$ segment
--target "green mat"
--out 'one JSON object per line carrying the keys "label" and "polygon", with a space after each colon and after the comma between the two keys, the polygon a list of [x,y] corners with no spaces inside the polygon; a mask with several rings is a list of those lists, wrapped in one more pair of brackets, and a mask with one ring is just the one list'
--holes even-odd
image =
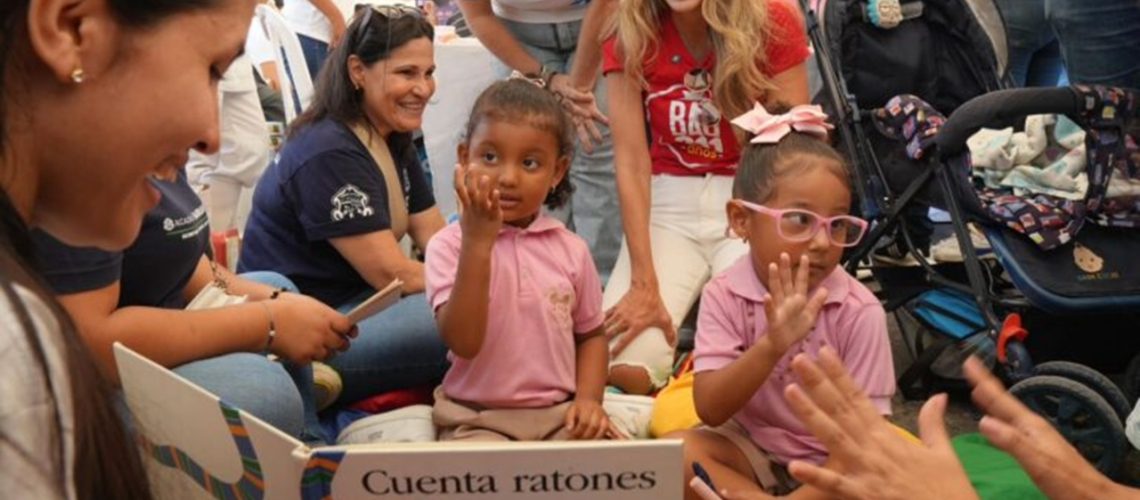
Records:
{"label": "green mat", "polygon": [[980,434],[972,433],[958,436],[952,439],[952,444],[981,500],[1043,500],[1047,498],[1033,483],[1017,462],[1009,455],[993,446]]}

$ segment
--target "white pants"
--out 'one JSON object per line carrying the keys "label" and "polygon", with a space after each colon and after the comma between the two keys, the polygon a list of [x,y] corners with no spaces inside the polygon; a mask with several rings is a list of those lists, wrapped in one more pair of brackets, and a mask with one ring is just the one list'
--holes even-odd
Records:
{"label": "white pants", "polygon": [[[691,177],[655,175],[651,183],[650,236],[653,261],[662,300],[676,328],[699,297],[705,283],[713,276],[723,271],[749,251],[743,240],[726,238],[727,219],[726,204],[731,198],[732,178],[728,176],[697,176]],[[673,347],[669,345],[662,329],[650,328],[643,332],[623,351],[611,360],[610,366],[626,365],[646,368],[655,387],[664,386],[671,372],[674,356]],[[603,296],[604,308],[609,309],[624,296],[630,287],[631,269],[628,249],[624,240],[617,262]]]}
{"label": "white pants", "polygon": [[203,196],[212,230],[216,231],[243,226],[249,208],[238,206],[242,199],[248,205],[248,193],[242,193],[253,189],[269,162],[271,149],[268,125],[264,116],[250,64],[246,55],[235,59],[225,74],[219,88],[220,127],[221,145],[218,153],[205,156],[191,149],[187,170],[192,184],[208,187]]}

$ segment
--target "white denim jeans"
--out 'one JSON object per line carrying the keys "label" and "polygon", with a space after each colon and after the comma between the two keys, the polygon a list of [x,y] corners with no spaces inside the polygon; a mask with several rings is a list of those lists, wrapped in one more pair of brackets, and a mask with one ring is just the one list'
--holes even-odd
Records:
{"label": "white denim jeans", "polygon": [[[651,183],[650,236],[653,260],[662,300],[676,328],[699,297],[705,283],[713,276],[723,271],[749,251],[743,240],[726,238],[727,219],[726,204],[731,198],[733,177],[712,175],[687,177],[656,174]],[[623,351],[611,360],[611,366],[624,365],[644,367],[656,387],[665,385],[672,370],[674,352],[660,328],[649,328],[643,332]],[[627,245],[623,239],[619,256],[603,296],[603,306],[607,309],[617,303],[630,288],[631,266]]]}

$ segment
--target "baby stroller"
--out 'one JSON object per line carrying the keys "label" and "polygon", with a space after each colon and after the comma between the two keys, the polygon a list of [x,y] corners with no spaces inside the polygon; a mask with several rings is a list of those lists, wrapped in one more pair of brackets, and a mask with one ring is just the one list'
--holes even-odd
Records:
{"label": "baby stroller", "polygon": [[[1103,89],[998,90],[1003,87],[1004,42],[997,8],[986,1],[934,0],[902,3],[890,28],[868,8],[887,2],[818,1],[815,10],[803,2],[824,88],[823,102],[835,117],[840,140],[854,166],[859,210],[873,225],[865,242],[846,257],[851,272],[886,239],[910,254],[918,266],[911,269],[872,267],[888,312],[905,311],[940,339],[926,347],[918,334],[912,336],[914,363],[899,378],[900,391],[909,398],[924,396],[936,379],[930,366],[953,345],[977,353],[991,362],[1015,395],[1049,419],[1100,470],[1112,476],[1120,466],[1127,448],[1122,423],[1132,408],[1127,398],[1107,377],[1081,364],[1057,361],[1034,366],[1024,345],[1027,334],[1019,314],[1039,309],[1060,314],[1130,311],[1140,306],[1140,272],[1121,267],[1113,278],[1089,282],[1072,270],[1072,248],[1081,245],[1110,249],[1105,258],[1124,262],[1140,248],[1140,235],[1127,230],[1100,227],[1090,221],[1104,205],[1100,179],[1107,185],[1107,173],[1118,167],[1134,175],[1123,148],[1125,133],[1136,134],[1134,94]],[[1013,119],[1039,113],[1066,114],[1089,132],[1090,187],[1085,199],[1069,206],[1080,213],[1063,222],[1070,232],[1061,250],[1043,251],[1034,242],[1010,228],[1019,224],[996,216],[994,198],[980,199],[972,181],[967,139],[983,126],[1007,126]],[[935,135],[916,134],[907,149],[897,140],[869,129],[875,112],[898,94],[913,94],[951,117]],[[924,220],[928,205],[948,209],[963,262],[954,266],[933,265],[921,254]],[[980,261],[967,224],[980,225],[998,258],[995,265]],[[1097,140],[1114,137],[1118,143],[1100,144]]]}

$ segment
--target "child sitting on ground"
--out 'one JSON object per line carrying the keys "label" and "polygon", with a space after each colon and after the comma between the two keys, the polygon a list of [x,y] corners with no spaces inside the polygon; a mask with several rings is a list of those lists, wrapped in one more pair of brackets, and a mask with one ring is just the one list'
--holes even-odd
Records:
{"label": "child sitting on ground", "polygon": [[572,124],[554,95],[524,78],[494,83],[476,101],[458,151],[455,188],[461,210],[460,221],[441,230],[428,244],[425,269],[427,293],[453,364],[435,394],[433,420],[440,429],[439,440],[539,440],[594,439],[618,436],[601,406],[608,363],[607,343],[602,331],[601,284],[586,243],[554,219],[541,213],[542,205],[554,209],[567,202],[573,189],[566,175],[573,147]]}
{"label": "child sitting on ground", "polygon": [[[705,427],[679,433],[685,442],[686,481],[691,480],[694,461],[703,466],[718,489],[745,492],[784,494],[799,498],[823,498],[820,491],[805,487],[797,490],[785,467],[793,459],[821,464],[827,460],[826,448],[805,429],[785,401],[782,391],[795,380],[789,363],[797,353],[816,355],[823,346],[831,346],[883,415],[888,415],[895,384],[884,310],[872,292],[838,266],[844,249],[860,242],[868,223],[847,214],[851,205],[850,175],[843,159],[825,142],[830,126],[817,106],[797,106],[788,113],[772,116],[760,105],[732,122],[752,135],[735,176],[732,199],[726,206],[730,229],[749,244],[750,252],[708,284],[702,295],[694,355],[694,404]],[[687,490],[687,498],[699,498],[693,490]]]}

